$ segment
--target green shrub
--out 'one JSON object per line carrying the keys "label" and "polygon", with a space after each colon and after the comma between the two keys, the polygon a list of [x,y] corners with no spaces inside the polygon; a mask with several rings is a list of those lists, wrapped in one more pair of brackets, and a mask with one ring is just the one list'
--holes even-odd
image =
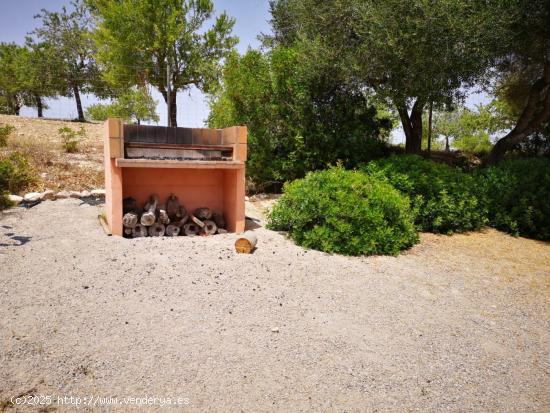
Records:
{"label": "green shrub", "polygon": [[489,212],[490,224],[496,228],[517,235],[521,235],[542,240],[550,240],[550,158],[540,158],[508,159],[495,166],[487,168],[479,172],[479,179],[486,201]]}
{"label": "green shrub", "polygon": [[15,127],[11,125],[7,124],[5,125],[0,127],[0,147],[3,147],[7,145],[7,140],[8,138],[15,129]]}
{"label": "green shrub", "polygon": [[60,135],[62,140],[62,145],[64,149],[67,153],[73,153],[78,151],[78,147],[82,138],[85,137],[86,133],[84,127],[82,127],[77,131],[74,130],[66,126],[57,129]]}
{"label": "green shrub", "polygon": [[0,209],[11,205],[6,197],[7,193],[16,193],[22,190],[27,186],[34,181],[34,175],[25,157],[21,153],[15,152],[8,157],[0,159]]}
{"label": "green shrub", "polygon": [[480,192],[476,179],[471,175],[456,168],[452,168],[444,164],[436,163],[415,155],[397,155],[389,158],[369,163],[365,168],[366,171],[388,181],[397,189],[410,197],[418,228],[423,231],[439,233],[451,233],[478,229],[488,222],[485,203],[479,200]]}
{"label": "green shrub", "polygon": [[382,180],[358,171],[347,171],[340,167],[335,167],[328,170],[310,173],[304,178],[284,185],[284,193],[270,213],[268,227],[272,229],[288,231],[289,236],[299,245],[331,253],[337,253],[349,255],[376,254],[394,254],[415,244],[418,239],[414,226],[408,199]]}

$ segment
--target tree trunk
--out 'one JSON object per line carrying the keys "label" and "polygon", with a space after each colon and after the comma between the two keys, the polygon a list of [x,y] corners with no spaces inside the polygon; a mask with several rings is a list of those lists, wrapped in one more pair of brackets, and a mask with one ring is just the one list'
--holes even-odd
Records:
{"label": "tree trunk", "polygon": [[447,136],[445,136],[445,151],[448,152],[450,151],[449,137]]}
{"label": "tree trunk", "polygon": [[38,118],[42,118],[43,116],[43,105],[41,97],[37,94],[35,94],[35,99],[37,110],[37,114]]}
{"label": "tree trunk", "polygon": [[177,94],[175,90],[171,90],[170,101],[171,99],[170,108],[170,112],[171,123],[172,127],[177,127]]}
{"label": "tree trunk", "polygon": [[421,99],[417,99],[412,108],[410,115],[404,102],[396,105],[399,114],[406,139],[405,148],[405,153],[417,154],[421,153],[422,135],[422,114],[424,103]]}
{"label": "tree trunk", "polygon": [[81,100],[79,89],[77,85],[73,85],[73,92],[75,99],[77,107],[78,117],[78,121],[83,122],[85,121],[82,105]]}
{"label": "tree trunk", "polygon": [[538,130],[542,125],[550,120],[550,61],[546,61],[542,76],[533,84],[529,92],[527,102],[514,128],[505,136],[496,143],[488,157],[487,164],[494,164],[500,161],[509,150]]}
{"label": "tree trunk", "polygon": [[433,101],[430,101],[429,112],[428,129],[427,142],[427,146],[428,156],[431,155],[431,150],[432,130],[432,125],[433,105]]}

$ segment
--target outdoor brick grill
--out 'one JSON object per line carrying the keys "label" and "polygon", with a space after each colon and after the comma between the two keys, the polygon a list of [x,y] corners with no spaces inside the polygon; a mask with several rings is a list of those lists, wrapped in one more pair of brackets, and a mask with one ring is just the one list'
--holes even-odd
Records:
{"label": "outdoor brick grill", "polygon": [[193,128],[176,128],[141,125],[125,125],[118,119],[110,119],[105,122],[105,138],[104,145],[105,163],[106,217],[109,228],[113,235],[123,235],[123,200],[131,197],[140,205],[145,205],[151,198],[151,194],[157,194],[162,203],[172,195],[178,198],[188,211],[194,211],[198,208],[206,208],[223,214],[228,232],[243,232],[245,225],[245,164],[247,153],[247,127],[238,126],[221,129]]}

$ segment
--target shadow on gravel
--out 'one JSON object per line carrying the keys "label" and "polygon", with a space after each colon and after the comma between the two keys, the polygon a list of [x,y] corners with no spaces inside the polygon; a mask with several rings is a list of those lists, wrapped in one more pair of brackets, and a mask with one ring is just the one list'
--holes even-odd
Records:
{"label": "shadow on gravel", "polygon": [[0,247],[19,246],[25,245],[27,243],[33,238],[29,236],[21,236],[15,235],[12,233],[8,233],[6,234],[5,234],[9,239],[18,242],[16,243],[0,243]]}
{"label": "shadow on gravel", "polygon": [[79,205],[87,204],[91,206],[96,206],[104,204],[104,200],[100,198],[90,197],[86,198],[80,198],[81,203]]}

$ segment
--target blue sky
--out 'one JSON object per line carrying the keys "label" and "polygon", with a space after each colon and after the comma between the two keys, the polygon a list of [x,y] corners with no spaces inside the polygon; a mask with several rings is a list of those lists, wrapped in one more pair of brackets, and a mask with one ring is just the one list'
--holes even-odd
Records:
{"label": "blue sky", "polygon": [[[214,0],[216,13],[225,10],[228,14],[236,19],[234,34],[239,37],[240,41],[237,47],[242,54],[249,47],[259,47],[257,36],[261,33],[267,33],[271,30],[268,21],[270,17],[268,0]],[[33,30],[39,24],[39,20],[32,18],[43,8],[54,11],[60,10],[63,5],[69,5],[70,0],[18,0],[0,0],[0,41],[9,42],[23,43],[27,33]],[[204,95],[195,88],[187,92],[179,92],[178,97],[178,126],[202,127],[208,114],[208,107]],[[47,101],[49,108],[45,112],[45,116],[53,118],[77,118],[76,106],[73,99],[61,98]],[[166,108],[161,95],[153,90],[153,96],[159,103],[158,110],[161,125],[166,125]],[[21,116],[36,116],[36,110],[29,108],[22,108]],[[84,96],[83,101],[84,106],[97,101],[94,96]]]}

